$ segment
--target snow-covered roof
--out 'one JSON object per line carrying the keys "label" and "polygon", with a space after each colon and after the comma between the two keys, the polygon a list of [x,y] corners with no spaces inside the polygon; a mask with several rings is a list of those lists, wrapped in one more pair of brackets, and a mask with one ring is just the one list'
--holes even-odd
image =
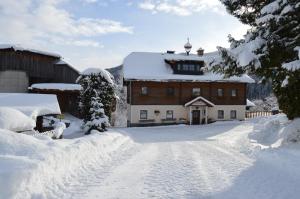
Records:
{"label": "snow-covered roof", "polygon": [[22,112],[26,115],[30,117],[35,119],[38,116],[52,114],[61,114],[61,112],[56,95],[48,94],[39,94],[17,93],[0,93],[0,107],[7,107],[16,109]]}
{"label": "snow-covered roof", "polygon": [[80,74],[83,75],[99,74],[103,77],[103,78],[107,80],[107,82],[112,83],[110,84],[114,84],[113,77],[107,70],[99,68],[89,68],[85,70]]}
{"label": "snow-covered roof", "polygon": [[82,88],[80,84],[76,84],[60,83],[37,83],[39,84],[34,84],[29,88],[36,89],[53,90],[70,91],[79,90],[83,89]]}
{"label": "snow-covered roof", "polygon": [[253,102],[248,99],[247,98],[246,106],[251,107],[255,107],[256,106]]}
{"label": "snow-covered roof", "polygon": [[213,81],[224,82],[235,82],[254,83],[253,79],[247,75],[243,75],[239,77],[235,76],[228,78],[224,79],[222,75],[211,72],[207,72],[203,75],[189,75],[173,74],[172,68],[164,60],[183,60],[204,61],[206,65],[210,62],[217,56],[218,56],[217,52],[207,53],[202,56],[192,54],[188,55],[184,54],[157,53],[147,52],[133,52],[127,56],[124,60],[123,64],[124,70],[124,79],[127,80],[153,81],[192,81],[209,82]]}
{"label": "snow-covered roof", "polygon": [[3,49],[12,49],[16,51],[26,51],[39,54],[49,56],[60,58],[61,56],[58,54],[50,52],[43,51],[27,48],[23,47],[19,45],[7,44],[0,44],[0,50]]}
{"label": "snow-covered roof", "polygon": [[215,106],[213,103],[201,96],[199,96],[194,99],[188,102],[184,105],[186,107],[192,105],[196,102],[199,101],[201,101],[208,105],[212,107]]}

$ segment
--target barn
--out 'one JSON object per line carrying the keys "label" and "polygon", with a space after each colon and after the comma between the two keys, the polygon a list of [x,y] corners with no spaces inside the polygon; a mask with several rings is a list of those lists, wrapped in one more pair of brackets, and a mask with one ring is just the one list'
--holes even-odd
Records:
{"label": "barn", "polygon": [[29,87],[33,84],[38,83],[74,83],[79,75],[79,72],[67,63],[62,60],[60,55],[53,53],[45,52],[32,49],[24,48],[20,46],[12,45],[5,45],[1,44],[0,47],[0,92],[27,92]]}
{"label": "barn", "polygon": [[[77,113],[77,100],[79,93],[79,85],[76,85],[75,82],[79,75],[79,72],[66,62],[62,60],[61,56],[57,54],[43,51],[26,48],[16,45],[12,45],[0,44],[0,93],[28,93],[53,94],[57,95],[58,100],[61,110],[72,113]],[[47,84],[46,88],[40,87],[36,87],[31,85],[43,85]],[[65,88],[76,88],[72,90],[68,89],[59,89],[63,86]]]}

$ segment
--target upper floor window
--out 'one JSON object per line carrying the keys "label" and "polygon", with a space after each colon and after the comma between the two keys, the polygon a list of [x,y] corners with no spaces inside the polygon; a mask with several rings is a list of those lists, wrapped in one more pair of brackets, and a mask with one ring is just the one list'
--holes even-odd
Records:
{"label": "upper floor window", "polygon": [[232,89],[231,91],[231,95],[232,97],[236,97],[237,95],[237,89]]}
{"label": "upper floor window", "polygon": [[[174,67],[174,73],[177,74],[197,75],[202,75],[203,73],[202,69],[200,69],[204,66],[204,62],[202,61],[197,62],[191,61],[180,61],[174,64],[177,64]],[[168,62],[172,65],[175,63]]]}
{"label": "upper floor window", "polygon": [[199,88],[193,88],[192,91],[192,95],[195,96],[200,96],[201,94],[201,89]]}
{"label": "upper floor window", "polygon": [[141,94],[144,95],[148,95],[148,87],[142,87],[141,90]]}
{"label": "upper floor window", "polygon": [[167,110],[166,113],[166,119],[173,119],[173,110]]}
{"label": "upper floor window", "polygon": [[224,110],[218,110],[218,119],[224,119]]}
{"label": "upper floor window", "polygon": [[147,110],[140,110],[140,119],[142,120],[146,120],[148,118],[147,115]]}
{"label": "upper floor window", "polygon": [[173,96],[175,93],[175,89],[171,87],[169,87],[169,89],[168,87],[166,91],[168,96]]}
{"label": "upper floor window", "polygon": [[224,90],[222,89],[217,89],[217,93],[218,97],[222,97],[223,95]]}
{"label": "upper floor window", "polygon": [[230,115],[231,120],[232,119],[236,119],[237,118],[237,114],[236,110],[231,110]]}

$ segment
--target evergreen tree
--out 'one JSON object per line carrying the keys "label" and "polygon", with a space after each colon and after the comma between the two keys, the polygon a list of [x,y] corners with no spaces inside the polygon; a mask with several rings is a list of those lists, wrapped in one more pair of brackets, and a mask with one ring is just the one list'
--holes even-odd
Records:
{"label": "evergreen tree", "polygon": [[80,97],[79,108],[84,121],[83,128],[86,134],[89,134],[91,130],[97,130],[103,132],[109,125],[109,118],[111,117],[111,113],[115,105],[115,86],[113,81],[113,77],[107,71],[100,69],[88,69],[83,72],[79,78],[78,77],[77,83],[81,84],[82,88],[80,93]]}
{"label": "evergreen tree", "polygon": [[273,91],[278,99],[280,109],[291,119],[296,117],[300,117],[300,59],[299,55],[300,45],[300,5],[299,0],[220,0],[226,7],[228,12],[236,17],[243,23],[251,26],[243,40],[236,40],[229,35],[229,41],[231,45],[229,50],[218,46],[219,53],[223,56],[221,60],[216,60],[211,63],[215,72],[225,73],[225,78],[234,75],[239,75],[246,72],[260,76],[264,79],[272,82]]}

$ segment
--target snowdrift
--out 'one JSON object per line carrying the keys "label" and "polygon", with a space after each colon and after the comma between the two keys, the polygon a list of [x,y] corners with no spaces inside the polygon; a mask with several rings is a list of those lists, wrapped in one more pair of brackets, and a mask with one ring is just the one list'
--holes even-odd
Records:
{"label": "snowdrift", "polygon": [[249,138],[255,143],[259,144],[263,148],[276,148],[293,143],[300,142],[300,118],[297,118],[292,121],[289,121],[285,114],[279,114],[272,116],[263,118],[259,118],[253,119],[257,122],[252,133],[249,134]]}
{"label": "snowdrift", "polygon": [[55,194],[58,190],[62,190],[64,186],[62,178],[70,178],[71,181],[73,176],[87,172],[85,169],[88,165],[94,163],[95,159],[99,159],[104,162],[110,160],[113,153],[120,147],[126,143],[128,143],[130,139],[126,136],[119,133],[111,132],[104,134],[94,134],[71,140],[63,140],[55,141],[46,136],[37,138],[35,137],[16,133],[8,130],[0,129],[0,188],[1,198],[9,199],[12,198],[16,199],[20,198],[24,199],[29,198],[55,198]]}
{"label": "snowdrift", "polygon": [[27,116],[21,112],[15,109],[6,107],[0,107],[0,129],[5,129],[13,131],[23,131],[32,130],[35,126],[35,121]]}

